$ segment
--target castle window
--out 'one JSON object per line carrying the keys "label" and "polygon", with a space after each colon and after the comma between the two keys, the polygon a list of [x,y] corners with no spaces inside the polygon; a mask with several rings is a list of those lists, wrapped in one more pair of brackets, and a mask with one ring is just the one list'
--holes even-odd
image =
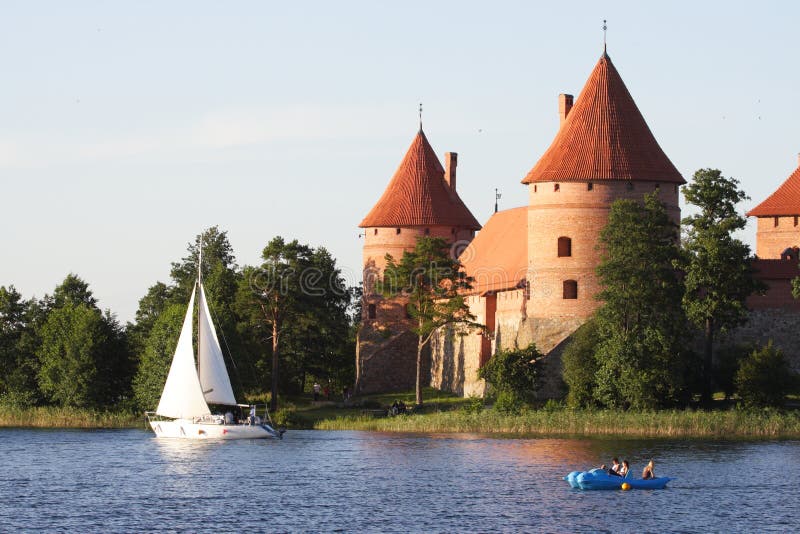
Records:
{"label": "castle window", "polygon": [[794,225],[795,227],[798,226],[798,217],[796,214],[794,217]]}
{"label": "castle window", "polygon": [[537,185],[534,185],[534,193],[536,193],[538,189]]}
{"label": "castle window", "polygon": [[374,230],[374,235],[377,235],[378,234],[378,230],[376,227]]}
{"label": "castle window", "polygon": [[558,192],[560,189],[560,184],[556,183],[555,185],[554,183],[554,192]]}
{"label": "castle window", "polygon": [[780,217],[776,216],[774,218],[774,227],[778,227],[779,225],[779,218]]}
{"label": "castle window", "polygon": [[429,228],[425,228],[424,233],[426,235],[430,235],[430,230]]}
{"label": "castle window", "polygon": [[563,283],[563,299],[578,299],[578,286],[577,281],[573,280],[565,280]]}
{"label": "castle window", "polygon": [[630,191],[634,190],[634,186],[633,182],[628,182],[626,186],[627,190]]}
{"label": "castle window", "polygon": [[396,233],[398,236],[401,232],[401,229],[400,228],[396,228]]}
{"label": "castle window", "polygon": [[376,305],[374,304],[369,304],[368,307],[368,318],[371,319],[375,319],[376,317]]}
{"label": "castle window", "polygon": [[558,257],[572,257],[571,250],[571,238],[562,236],[558,238]]}
{"label": "castle window", "polygon": [[591,182],[587,183],[587,189],[588,191],[592,191],[593,189],[593,184],[594,183]]}

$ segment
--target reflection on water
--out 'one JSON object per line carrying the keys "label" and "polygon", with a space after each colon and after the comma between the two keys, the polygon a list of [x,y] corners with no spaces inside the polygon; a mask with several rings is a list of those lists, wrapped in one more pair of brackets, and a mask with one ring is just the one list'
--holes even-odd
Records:
{"label": "reflection on water", "polygon": [[[0,430],[0,460],[5,468],[0,481],[0,523],[4,530],[80,530],[90,532],[174,530],[179,531],[512,531],[793,531],[800,490],[791,482],[800,476],[800,442],[743,443],[629,440],[496,439],[478,435],[408,435],[353,432],[290,431],[283,441],[267,440],[212,442],[157,440],[144,431],[66,431]],[[583,492],[569,488],[560,478],[570,471],[609,462],[612,456],[629,459],[637,475],[648,458],[655,457],[657,474],[677,477],[665,491]]]}

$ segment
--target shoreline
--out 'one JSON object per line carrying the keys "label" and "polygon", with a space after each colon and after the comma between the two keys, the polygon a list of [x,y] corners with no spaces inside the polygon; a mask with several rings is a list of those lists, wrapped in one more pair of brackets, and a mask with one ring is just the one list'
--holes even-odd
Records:
{"label": "shoreline", "polygon": [[[287,427],[290,431],[303,429],[433,434],[468,433],[502,437],[552,438],[700,439],[784,440],[800,439],[800,410],[772,410],[748,411],[735,409],[717,410],[681,410],[638,412],[603,410],[570,410],[566,408],[527,410],[515,415],[502,414],[489,409],[477,413],[456,409],[390,417],[375,416],[357,408],[290,409],[283,420],[276,421],[278,425]],[[146,428],[143,415],[124,411],[106,411],[49,407],[14,408],[2,407],[0,414],[0,428],[39,428],[92,430]]]}

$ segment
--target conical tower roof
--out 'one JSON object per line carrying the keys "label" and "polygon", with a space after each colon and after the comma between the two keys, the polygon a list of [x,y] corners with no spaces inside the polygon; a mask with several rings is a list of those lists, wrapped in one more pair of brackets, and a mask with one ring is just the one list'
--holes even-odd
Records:
{"label": "conical tower roof", "polygon": [[358,227],[446,226],[454,226],[479,230],[481,226],[457,194],[444,180],[444,170],[422,129],[420,129],[382,196]]}
{"label": "conical tower roof", "polygon": [[684,179],[659,146],[610,58],[604,53],[589,77],[577,101],[567,115],[552,144],[525,178],[522,183],[561,181],[589,181],[608,180],[647,181],[685,184]]}
{"label": "conical tower roof", "polygon": [[779,188],[766,199],[753,209],[747,212],[747,216],[761,217],[778,216],[789,216],[800,215],[800,165],[795,170]]}

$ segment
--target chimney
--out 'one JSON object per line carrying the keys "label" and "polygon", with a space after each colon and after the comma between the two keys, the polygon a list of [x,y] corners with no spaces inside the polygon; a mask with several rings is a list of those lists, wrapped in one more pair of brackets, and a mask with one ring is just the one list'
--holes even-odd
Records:
{"label": "chimney", "polygon": [[446,152],[444,156],[445,164],[445,169],[444,178],[446,182],[452,191],[456,191],[456,177],[457,157],[457,153],[453,152]]}
{"label": "chimney", "polygon": [[564,123],[573,105],[573,95],[567,94],[559,94],[559,108],[560,126]]}

